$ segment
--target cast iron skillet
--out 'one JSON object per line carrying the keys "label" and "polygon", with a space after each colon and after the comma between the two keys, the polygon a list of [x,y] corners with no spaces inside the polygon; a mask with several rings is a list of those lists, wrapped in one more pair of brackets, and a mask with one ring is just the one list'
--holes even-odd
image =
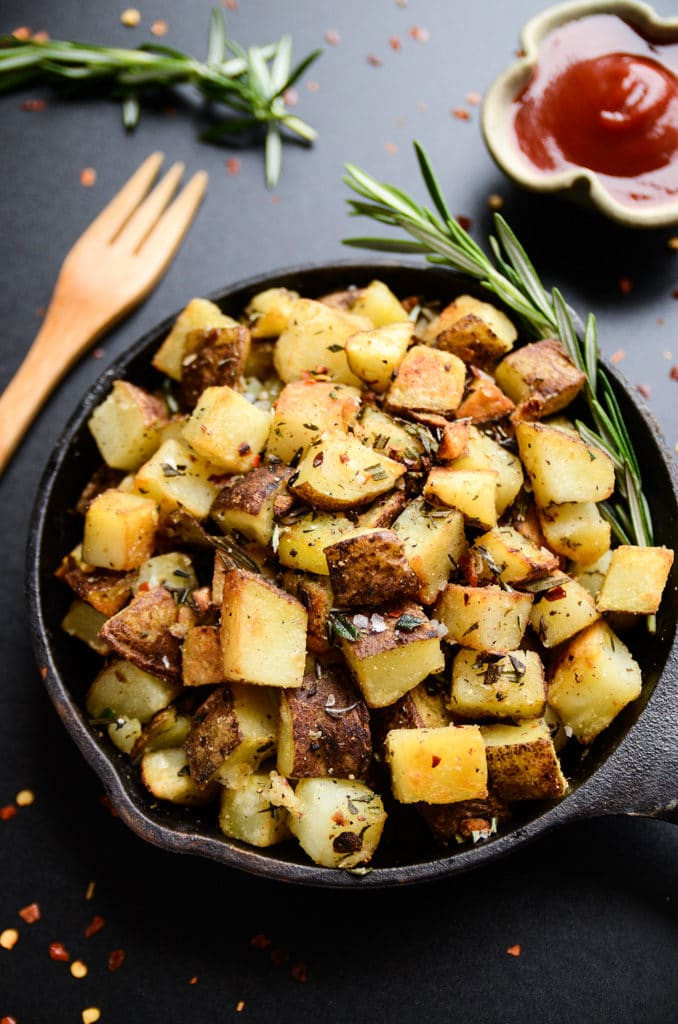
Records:
{"label": "cast iron skillet", "polygon": [[[657,634],[652,638],[641,626],[628,641],[642,668],[644,691],[592,745],[583,757],[577,755],[565,767],[572,787],[560,802],[524,803],[499,835],[472,847],[436,848],[423,832],[405,830],[383,840],[370,872],[361,877],[311,864],[294,842],[262,852],[223,837],[218,831],[214,806],[203,812],[154,803],[140,782],[136,768],[90,725],[82,711],[83,697],[100,660],[80,642],[65,635],[59,625],[71,599],[68,589],[52,576],[64,553],[80,541],[81,522],[70,510],[100,459],[86,425],[92,410],[106,396],[115,377],[157,386],[159,379],[149,365],[150,357],[173,323],[173,316],[143,338],[103,374],[84,398],[52,452],[37,494],[27,556],[28,603],[37,659],[48,692],[66,728],[102,782],[124,822],[141,837],[165,849],[204,856],[236,868],[283,881],[336,888],[383,887],[420,882],[459,873],[497,859],[557,825],[585,817],[619,813],[678,820],[678,646],[675,627],[678,609],[678,567],[675,563],[658,618]],[[445,270],[379,262],[293,268],[241,282],[212,297],[226,312],[237,316],[252,296],[263,288],[285,285],[310,297],[381,278],[400,296],[415,294],[449,301],[463,291],[487,297],[474,282]],[[655,520],[655,543],[676,548],[677,499],[676,472],[657,425],[617,372],[607,366],[642,467],[644,486]]]}

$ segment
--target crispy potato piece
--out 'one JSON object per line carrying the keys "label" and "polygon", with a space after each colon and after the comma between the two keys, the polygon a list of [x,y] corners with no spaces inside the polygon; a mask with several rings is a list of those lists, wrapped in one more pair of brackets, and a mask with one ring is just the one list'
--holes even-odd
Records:
{"label": "crispy potato piece", "polygon": [[395,531],[384,529],[368,529],[362,528],[341,538],[324,549],[329,569],[331,586],[336,603],[341,606],[379,606],[416,597],[420,588],[418,578],[407,559],[403,542]]}
{"label": "crispy potato piece", "polygon": [[539,522],[545,539],[551,550],[581,565],[586,565],[596,561],[610,548],[611,538],[611,526],[602,516],[594,501],[553,505],[538,511]]}
{"label": "crispy potato piece", "polygon": [[394,460],[405,463],[409,468],[419,469],[427,455],[416,425],[407,421],[394,418],[372,404],[364,404],[360,410],[356,432],[363,442],[379,454],[383,454]]}
{"label": "crispy potato piece", "polygon": [[160,586],[138,593],[128,605],[115,615],[108,619],[102,628],[100,636],[114,652],[149,673],[177,683],[181,678],[181,639],[190,625],[194,613],[186,606],[179,606],[169,592]]}
{"label": "crispy potato piece", "polygon": [[435,728],[405,729],[390,730],[386,738],[386,759],[390,767],[392,788],[395,799],[402,803],[448,804],[463,800],[487,798],[487,768],[485,750],[480,729],[476,724]]}
{"label": "crispy potato piece", "polygon": [[515,650],[502,654],[492,653],[486,654],[462,648],[454,658],[449,706],[453,715],[467,719],[500,718],[533,718],[543,714],[546,700],[546,688],[542,663],[537,653],[533,651]]}
{"label": "crispy potato piece", "polygon": [[472,526],[487,530],[497,523],[497,492],[498,472],[493,469],[462,469],[435,466],[429,473],[423,491],[424,498],[434,504],[441,504],[458,510]]}
{"label": "crispy potato piece", "polygon": [[129,661],[115,659],[111,661],[98,674],[89,689],[85,701],[85,705],[88,715],[95,720],[109,721],[119,716],[137,720],[142,724],[150,722],[154,715],[169,705],[176,697],[178,690],[176,682],[150,674]]}
{"label": "crispy potato piece", "polygon": [[413,324],[407,319],[405,322],[396,322],[351,335],[346,342],[346,353],[350,369],[375,392],[381,393],[387,390],[405,355],[413,337]]}
{"label": "crispy potato piece", "polygon": [[190,687],[219,684],[225,682],[223,659],[218,626],[212,625],[198,625],[190,628],[185,636],[182,647],[182,681],[184,686]]}
{"label": "crispy potato piece", "polygon": [[386,394],[386,409],[392,412],[419,412],[451,415],[458,407],[463,396],[466,371],[463,362],[454,355],[423,345],[415,345],[408,351],[400,364],[396,377]]}
{"label": "crispy potato piece", "polygon": [[635,614],[653,614],[658,610],[674,557],[674,552],[664,547],[643,547],[628,545],[621,545],[612,551],[609,567],[605,575],[596,602],[598,610],[604,612],[627,612]]}
{"label": "crispy potato piece", "polygon": [[205,786],[219,773],[220,780],[233,782],[237,778],[256,769],[260,763],[274,753],[276,740],[276,703],[274,694],[270,690],[235,684],[218,686],[194,714],[185,744],[186,753],[192,776],[199,788]]}
{"label": "crispy potato piece", "polygon": [[362,528],[387,529],[391,527],[396,519],[405,508],[408,502],[406,491],[402,488],[397,488],[379,499],[358,516],[356,522],[357,526]]}
{"label": "crispy potato piece", "polygon": [[269,338],[276,337],[287,327],[291,310],[294,304],[300,297],[298,293],[283,287],[273,287],[258,293],[251,299],[245,311],[249,319],[249,327],[252,338]]}
{"label": "crispy potato piece", "polygon": [[596,601],[609,566],[612,552],[609,550],[596,561],[583,567],[576,567],[571,573],[572,577],[586,589]]}
{"label": "crispy potato piece", "polygon": [[288,463],[305,452],[320,439],[330,435],[345,436],[355,425],[360,403],[360,393],[356,388],[334,382],[311,380],[295,380],[285,386],[275,402],[273,419],[267,445],[267,452]]}
{"label": "crispy potato piece", "polygon": [[491,376],[475,366],[469,366],[469,373],[470,377],[462,401],[455,412],[456,418],[466,418],[475,423],[486,423],[501,419],[512,413],[515,408],[514,402],[508,397]]}
{"label": "crispy potato piece", "polygon": [[153,554],[159,517],[155,503],[152,499],[115,490],[101,492],[90,504],[86,514],[82,550],[83,561],[102,568],[123,571],[137,568]]}
{"label": "crispy potato piece", "polygon": [[144,726],[129,752],[133,761],[137,760],[146,752],[157,750],[183,747],[191,724],[191,718],[186,714],[181,714],[177,709],[176,705],[172,704],[157,712],[150,721]]}
{"label": "crispy potato piece", "polygon": [[115,380],[107,398],[95,408],[88,422],[88,427],[105,462],[112,468],[130,471],[137,469],[139,465],[151,456],[159,445],[161,428],[168,422],[167,409],[164,401],[125,380]]}
{"label": "crispy potato piece", "polygon": [[437,347],[454,353],[465,362],[484,368],[491,367],[512,348],[517,336],[517,330],[506,315],[493,306],[468,295],[462,295],[448,305],[430,325],[425,334],[425,339],[434,343]]}
{"label": "crispy potato piece", "polygon": [[199,519],[205,519],[219,491],[221,470],[199,457],[182,440],[170,439],[164,442],[156,452],[136,473],[134,483],[138,491],[151,497],[161,508],[164,513],[170,513],[180,508]]}
{"label": "crispy potato piece", "polygon": [[244,372],[250,348],[250,333],[244,325],[218,327],[197,330],[197,340],[191,331],[188,342],[189,353],[183,357],[180,392],[182,401],[186,407],[191,408],[196,404],[203,391],[210,386],[228,386],[236,388]]}
{"label": "crispy potato piece", "polygon": [[56,577],[64,581],[78,596],[106,618],[114,614],[124,606],[131,596],[134,574],[130,572],[110,571],[92,566],[82,560],[82,548],[79,544],[70,554],[65,557],[55,573]]}
{"label": "crispy potato piece", "polygon": [[564,795],[568,787],[567,781],[562,772],[548,726],[542,718],[514,725],[496,724],[482,726],[481,731],[485,746],[490,783],[501,799],[508,801],[554,799]]}
{"label": "crispy potato piece", "polygon": [[220,796],[219,825],[224,835],[259,848],[267,848],[280,843],[291,837],[287,812],[283,809],[271,803],[269,796],[270,781],[268,774],[261,772],[255,772],[243,780],[242,784],[235,788],[222,788]]}
{"label": "crispy potato piece", "polygon": [[542,578],[558,568],[558,558],[546,548],[539,547],[511,526],[498,526],[476,539],[471,549],[472,553],[479,557],[481,564],[480,578],[511,584],[519,584]]}
{"label": "crispy potato piece", "polygon": [[345,346],[349,336],[357,331],[369,329],[374,325],[365,317],[331,307],[324,303],[301,297],[294,302],[290,311],[287,325],[278,338],[274,354],[275,367],[279,377],[286,383],[301,379],[308,374],[323,374],[333,381],[359,387],[361,383],[359,378],[350,370],[345,351]]}
{"label": "crispy potato piece", "polygon": [[419,582],[419,592],[414,596],[424,604],[431,604],[446,584],[451,569],[456,567],[467,549],[463,517],[457,509],[434,509],[425,502],[423,498],[418,498],[410,503],[393,524],[393,529],[401,539],[406,557]]}
{"label": "crispy potato piece", "polygon": [[547,338],[521,347],[507,355],[496,368],[495,377],[497,384],[517,405],[513,418],[517,420],[540,420],[564,409],[573,401],[585,385],[586,375],[573,364],[559,339]]}
{"label": "crispy potato piece", "polygon": [[355,524],[345,516],[329,512],[313,511],[281,526],[279,534],[277,555],[281,565],[328,577],[329,572],[324,549],[338,538],[355,530]]}
{"label": "crispy potato piece", "polygon": [[442,437],[436,453],[437,461],[445,463],[453,461],[462,456],[468,454],[469,448],[469,441],[473,425],[468,421],[446,422],[441,429]]}
{"label": "crispy potato piece", "polygon": [[290,467],[280,464],[276,466],[266,465],[258,466],[247,473],[229,480],[219,493],[212,506],[210,516],[225,533],[234,530],[246,537],[263,545],[269,544],[273,535],[275,498],[284,488],[292,473]]}
{"label": "crispy potato piece", "polygon": [[257,457],[266,445],[271,425],[270,413],[256,407],[243,396],[227,386],[205,388],[183,432],[184,438],[199,456],[227,472],[240,473],[250,470],[256,463]]}
{"label": "crispy potato piece", "polygon": [[146,589],[162,586],[172,593],[179,595],[184,601],[187,594],[197,588],[198,583],[191,559],[187,554],[179,551],[171,551],[166,553],[153,556],[140,566],[134,582],[133,590],[135,594],[141,589]]}
{"label": "crispy potato piece", "polygon": [[379,843],[386,819],[383,803],[378,794],[360,782],[330,778],[309,778],[300,780],[295,791],[298,813],[290,816],[290,827],[303,849],[314,862],[326,867],[352,868],[370,861]]}
{"label": "crispy potato piece", "polygon": [[355,290],[351,311],[355,314],[367,317],[376,328],[408,320],[406,309],[385,283],[375,279],[366,288]]}
{"label": "crispy potato piece", "polygon": [[70,605],[68,610],[61,623],[61,628],[69,635],[80,640],[101,656],[106,656],[111,652],[107,643],[100,638],[99,633],[106,620],[107,616],[97,610],[85,601],[76,598]]}
{"label": "crispy potato piece", "polygon": [[183,360],[190,351],[190,344],[199,342],[198,330],[207,330],[214,328],[238,326],[236,321],[222,313],[214,303],[206,299],[194,298],[179,315],[170,332],[152,359],[152,364],[156,369],[177,381],[181,381]]}
{"label": "crispy potato piece", "polygon": [[510,817],[510,811],[506,803],[489,789],[487,798],[461,801],[446,805],[433,805],[421,804],[416,808],[426,822],[433,836],[438,842],[446,844],[452,841],[466,841],[489,837],[496,829],[497,823],[507,821]]}
{"label": "crispy potato piece", "polygon": [[446,641],[457,643],[476,651],[497,651],[506,652],[517,649],[521,642],[528,622],[533,599],[532,595],[503,589],[495,585],[475,587],[450,582],[442,592],[435,606],[434,614],[447,628]]}
{"label": "crispy potato piece", "polygon": [[606,453],[585,443],[579,435],[568,430],[542,423],[530,422],[518,422],[516,426],[516,433],[521,459],[531,481],[537,506],[544,508],[551,504],[571,502],[603,501],[611,495],[615,487],[614,465]]}
{"label": "crispy potato piece", "polygon": [[[536,593],[530,616],[530,624],[537,634],[544,647],[549,648],[556,646],[571,637],[600,617],[595,602],[587,590],[571,577],[562,574],[552,578],[552,585]],[[546,578],[544,584],[550,581]]]}
{"label": "crispy potato piece", "polygon": [[371,502],[394,487],[396,482],[405,472],[404,466],[349,437],[329,437],[313,448],[302,458],[294,475],[288,482],[288,489],[301,500],[319,509],[336,510],[351,509]]}
{"label": "crispy potato piece", "polygon": [[328,666],[318,672],[307,673],[299,689],[282,691],[280,697],[277,769],[280,774],[290,778],[333,776],[337,778],[364,779],[371,764],[372,752],[368,709],[340,667]]}
{"label": "crispy potato piece", "polygon": [[307,648],[309,652],[317,654],[328,653],[330,646],[327,637],[328,620],[334,601],[331,587],[327,577],[289,570],[283,574],[283,588],[298,600],[308,612],[307,639]]}
{"label": "crispy potato piece", "polygon": [[406,729],[437,728],[449,725],[451,721],[451,716],[445,704],[442,686],[433,686],[426,682],[422,682],[402,696],[392,705],[376,709],[371,713],[375,727],[375,736],[384,741],[388,732],[393,729]]}
{"label": "crispy potato piece", "polygon": [[190,806],[201,806],[210,802],[216,796],[217,790],[215,786],[200,789],[191,777],[185,751],[180,747],[149,751],[143,755],[140,767],[142,781],[155,797],[176,804]]}
{"label": "crispy potato piece", "polygon": [[514,501],[524,484],[524,476],[519,458],[479,429],[469,425],[465,451],[451,463],[450,468],[457,470],[484,470],[497,472],[496,504],[497,514],[501,515]]}

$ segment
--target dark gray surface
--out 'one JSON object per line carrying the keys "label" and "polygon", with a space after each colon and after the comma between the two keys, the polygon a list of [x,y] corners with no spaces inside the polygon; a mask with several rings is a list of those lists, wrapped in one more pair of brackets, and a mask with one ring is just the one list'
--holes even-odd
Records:
{"label": "dark gray surface", "polygon": [[[194,295],[214,291],[229,281],[285,265],[350,256],[339,239],[371,228],[345,216],[341,166],[347,160],[421,195],[410,140],[418,137],[432,155],[454,212],[471,217],[476,238],[483,239],[489,224],[487,194],[497,191],[507,199],[503,212],[522,238],[548,283],[557,283],[579,312],[597,312],[604,351],[626,353],[620,365],[632,384],[650,386],[650,404],[672,448],[678,439],[677,386],[668,373],[678,361],[678,267],[667,243],[672,231],[635,234],[556,201],[518,194],[495,170],[480,140],[477,109],[465,102],[513,58],[520,27],[539,4],[443,4],[422,0],[341,3],[247,0],[227,15],[232,33],[242,43],[261,42],[291,30],[297,57],[320,44],[326,53],[298,86],[298,112],[321,130],[314,149],[285,146],[282,181],[273,194],[266,193],[259,149],[222,150],[197,143],[198,117],[188,109],[145,111],[136,135],[124,135],[116,106],[104,100],[68,103],[34,90],[0,99],[0,212],[3,286],[0,290],[0,380],[3,387],[37,329],[60,263],[69,245],[143,157],[155,148],[211,173],[207,200],[174,265],[149,300],[104,341],[101,359],[86,357],[51,400],[0,484],[3,532],[1,741],[0,807],[30,786],[37,802],[0,826],[0,928],[18,926],[22,937],[12,952],[0,950],[0,1012],[25,1022],[77,1021],[85,1005],[101,1006],[103,1021],[192,1019],[279,1021],[398,1019],[541,1020],[673,1021],[678,991],[675,973],[678,838],[673,826],[640,819],[609,819],[571,826],[493,867],[426,889],[353,896],[288,889],[145,846],[99,806],[100,788],[66,735],[42,690],[29,639],[22,590],[27,521],[46,455],[84,391],[116,354]],[[211,3],[174,0],[142,4],[143,27],[127,30],[118,21],[122,4],[1,1],[0,32],[24,24],[60,37],[136,46],[156,17],[168,20],[167,44],[202,53]],[[87,978],[78,982],[46,953],[55,939],[90,966]],[[42,907],[42,921],[26,926],[16,911],[36,899]],[[94,912],[106,918],[104,931],[86,940],[82,931]],[[115,947],[128,952],[123,968],[111,975],[105,957]],[[21,110],[21,100],[42,94],[49,102],[43,113]],[[98,170],[95,188],[80,186],[80,170],[90,165]],[[259,931],[270,937],[277,954],[249,945]],[[295,981],[290,968],[301,960],[308,965],[308,983]],[[428,29],[430,40],[418,43],[407,33],[413,25]],[[229,176],[224,162],[235,154],[241,174]],[[467,123],[450,114],[460,106],[472,113]],[[340,33],[338,46],[323,41],[329,28]],[[92,902],[83,898],[89,881],[98,883]],[[523,948],[519,959],[505,953],[516,942]],[[633,282],[629,295],[619,289],[620,278]]]}

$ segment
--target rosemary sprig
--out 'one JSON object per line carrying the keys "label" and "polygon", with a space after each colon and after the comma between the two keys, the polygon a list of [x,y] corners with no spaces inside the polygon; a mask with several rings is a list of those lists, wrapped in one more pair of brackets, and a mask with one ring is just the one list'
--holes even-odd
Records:
{"label": "rosemary sprig", "polygon": [[286,34],[275,44],[244,49],[227,36],[224,12],[215,7],[211,16],[206,60],[202,61],[175,49],[149,42],[131,50],[69,41],[21,39],[11,35],[0,36],[0,94],[38,82],[69,84],[73,90],[106,87],[114,97],[121,100],[123,122],[128,131],[136,128],[140,114],[140,105],[145,93],[187,84],[195,88],[207,101],[228,107],[232,114],[200,135],[206,141],[215,142],[255,129],[264,129],[266,183],[273,188],[281,175],[282,128],[306,143],[314,142],[317,132],[285,107],[284,94],[320,54],[319,50],[312,52],[293,69],[291,65],[292,39]]}
{"label": "rosemary sprig", "polygon": [[505,220],[499,214],[495,215],[496,236],[489,239],[493,259],[489,258],[451,214],[429,159],[421,145],[415,141],[414,145],[422,175],[436,212],[417,203],[400,189],[381,183],[352,164],[347,164],[344,182],[362,198],[349,200],[351,212],[403,230],[414,239],[362,237],[344,239],[346,245],[394,253],[422,254],[430,263],[446,265],[478,280],[501,301],[519,315],[536,337],[559,337],[574,364],[586,375],[585,396],[593,424],[576,421],[577,429],[585,441],[606,451],[614,462],[617,486],[615,499],[601,503],[601,511],[609,521],[617,539],[626,544],[653,545],[653,531],[650,511],[643,491],[639,465],[620,408],[606,372],[599,362],[596,318],[590,313],[583,328],[576,326],[577,319],[557,289],[547,292],[526,252]]}

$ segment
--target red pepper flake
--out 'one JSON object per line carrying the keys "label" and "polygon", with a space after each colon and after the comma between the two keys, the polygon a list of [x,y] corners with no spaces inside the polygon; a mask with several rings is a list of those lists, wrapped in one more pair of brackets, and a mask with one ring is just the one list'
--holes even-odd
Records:
{"label": "red pepper flake", "polygon": [[162,37],[166,35],[168,31],[168,23],[162,19],[158,19],[151,24],[150,29],[151,33],[157,37]]}
{"label": "red pepper flake", "polygon": [[61,942],[53,942],[49,944],[48,950],[50,958],[55,961],[62,962],[66,962],[70,959],[70,955]]}
{"label": "red pepper flake", "polygon": [[308,980],[308,971],[307,966],[302,960],[291,967],[291,974],[294,979],[301,983],[306,983]]}
{"label": "red pepper flake", "polygon": [[84,934],[86,938],[90,938],[102,930],[105,925],[105,920],[103,916],[99,915],[94,915],[92,919],[85,929]]}
{"label": "red pepper flake", "polygon": [[294,107],[298,105],[299,99],[299,95],[296,89],[290,86],[283,94],[283,100],[286,106],[290,107]]}
{"label": "red pepper flake", "polygon": [[192,976],[189,980],[189,985],[193,985],[197,984],[198,980],[198,976]]}
{"label": "red pepper flake", "polygon": [[341,37],[336,29],[328,29],[325,35],[325,39],[328,44],[334,46],[339,44],[341,40]]}
{"label": "red pepper flake", "polygon": [[642,397],[648,400],[651,398],[651,389],[649,385],[641,383],[636,386],[636,390],[640,393]]}
{"label": "red pepper flake", "polygon": [[441,757],[437,755],[432,755],[431,762],[431,767],[433,768],[437,767],[440,763],[441,761]]}
{"label": "red pepper flake", "polygon": [[396,144],[390,141],[385,144],[385,148],[386,152],[392,155],[396,154],[398,152],[398,148]]}
{"label": "red pepper flake", "polygon": [[470,113],[466,110],[462,108],[455,108],[452,110],[452,114],[456,119],[464,121],[470,121]]}
{"label": "red pepper flake", "polygon": [[367,55],[367,63],[374,67],[378,67],[382,66],[382,60],[376,55],[372,53]]}
{"label": "red pepper flake", "polygon": [[458,215],[456,219],[461,227],[466,231],[470,231],[472,225],[472,221],[470,217],[463,215]]}
{"label": "red pepper flake", "polygon": [[271,946],[272,940],[263,933],[257,933],[250,941],[250,945],[259,950],[264,950]]}
{"label": "red pepper flake", "polygon": [[143,581],[138,587],[137,591],[142,593],[147,592],[150,588],[150,583],[147,581]]}
{"label": "red pepper flake", "polygon": [[678,287],[674,289],[673,290],[671,294],[672,294],[672,298],[677,299],[678,299]]}
{"label": "red pepper flake", "polygon": [[271,962],[276,966],[282,966],[289,958],[289,953],[284,948],[275,946],[271,949],[270,956]]}
{"label": "red pepper flake", "polygon": [[670,370],[669,375],[671,380],[678,381],[678,365],[673,365]]}
{"label": "red pepper flake", "polygon": [[235,176],[239,174],[241,169],[241,164],[239,158],[232,157],[226,160],[225,165],[229,176]]}
{"label": "red pepper flake", "polygon": [[117,810],[114,807],[108,795],[104,794],[99,798],[99,802],[104,809],[113,817],[119,817]]}
{"label": "red pepper flake", "polygon": [[32,35],[32,41],[37,43],[46,42],[51,38],[48,32],[44,30],[40,30]]}
{"label": "red pepper flake", "polygon": [[389,38],[388,43],[391,49],[396,52],[402,50],[402,45],[400,40],[397,36],[393,36]]}
{"label": "red pepper flake", "polygon": [[272,195],[270,198],[270,203],[273,205],[279,205],[281,200],[279,195]]}
{"label": "red pepper flake", "polygon": [[110,952],[108,958],[108,968],[109,972],[115,972],[121,967],[125,959],[125,951],[122,949],[117,949]]}
{"label": "red pepper flake", "polygon": [[44,99],[34,98],[36,99],[27,99],[21,102],[20,106],[22,110],[29,112],[40,112],[44,110],[46,106],[46,103]]}
{"label": "red pepper flake", "polygon": [[618,349],[611,357],[611,362],[616,365],[622,361],[625,357],[625,351],[622,349]]}
{"label": "red pepper flake", "polygon": [[80,172],[80,183],[85,187],[92,187],[96,182],[97,174],[95,168],[87,167]]}
{"label": "red pepper flake", "polygon": [[674,251],[678,251],[678,236],[672,236],[668,241],[668,248]]}
{"label": "red pepper flake", "polygon": [[238,9],[239,5],[239,0],[222,0],[222,5],[228,9],[234,11]]}
{"label": "red pepper flake", "polygon": [[526,51],[522,48],[518,48],[515,52],[516,57],[520,58],[524,58],[526,55]]}
{"label": "red pepper flake", "polygon": [[620,291],[623,295],[628,295],[631,291],[633,287],[633,283],[630,278],[625,277],[621,277],[618,282],[618,286]]}
{"label": "red pepper flake", "polygon": [[44,680],[47,678],[48,670],[46,666],[42,666],[39,671],[40,671],[41,678]]}
{"label": "red pepper flake", "polygon": [[0,820],[7,821],[13,818],[18,812],[16,806],[12,804],[4,806],[0,808]]}
{"label": "red pepper flake", "polygon": [[12,30],[11,35],[17,39],[22,40],[26,40],[31,38],[31,29],[26,26],[21,26]]}
{"label": "red pepper flake", "polygon": [[422,112],[426,110],[427,110],[427,105],[425,101],[419,100],[416,104],[417,110]]}
{"label": "red pepper flake", "polygon": [[480,93],[472,91],[466,94],[466,100],[468,104],[475,106],[480,104],[482,98]]}
{"label": "red pepper flake", "polygon": [[567,595],[563,586],[556,586],[546,591],[544,595],[545,600],[551,602],[562,599]]}
{"label": "red pepper flake", "polygon": [[412,39],[418,42],[428,42],[430,38],[430,32],[425,28],[418,26],[414,26],[409,29],[409,34]]}
{"label": "red pepper flake", "polygon": [[320,87],[319,82],[315,80],[309,80],[307,83],[307,88],[309,92],[318,92]]}
{"label": "red pepper flake", "polygon": [[312,464],[313,468],[318,468],[323,463],[324,459],[324,453],[321,451],[314,456]]}
{"label": "red pepper flake", "polygon": [[261,462],[261,454],[257,454],[253,457],[252,464],[254,468],[258,468],[260,466]]}
{"label": "red pepper flake", "polygon": [[1,1019],[0,1020],[0,1024],[17,1024],[17,1023],[16,1019],[10,1016],[5,1016]]}
{"label": "red pepper flake", "polygon": [[521,955],[521,948],[520,944],[516,944],[511,946],[506,950],[507,954],[511,956],[518,957]]}
{"label": "red pepper flake", "polygon": [[19,915],[26,923],[31,924],[40,920],[41,915],[39,905],[34,902],[22,908],[18,911]]}

